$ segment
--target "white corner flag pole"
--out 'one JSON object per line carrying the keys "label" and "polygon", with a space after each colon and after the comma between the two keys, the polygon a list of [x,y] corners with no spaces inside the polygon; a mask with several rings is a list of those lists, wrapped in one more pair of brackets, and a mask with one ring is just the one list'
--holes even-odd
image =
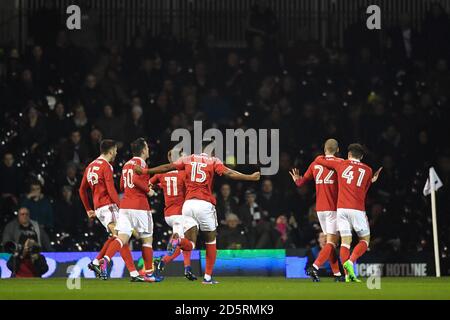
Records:
{"label": "white corner flag pole", "polygon": [[[438,236],[436,206],[436,191],[434,187],[435,186],[432,186],[431,191],[431,195],[432,217],[433,239],[434,245],[435,267],[436,273],[436,277],[440,277],[441,276],[440,269],[440,264],[439,247]],[[433,178],[429,180],[433,181]],[[431,182],[432,185],[435,182]]]}
{"label": "white corner flag pole", "polygon": [[440,264],[439,247],[438,236],[437,219],[436,196],[436,192],[439,188],[443,186],[443,184],[433,167],[429,167],[429,176],[425,185],[423,192],[424,196],[431,195],[432,217],[433,238],[435,263],[436,277],[440,277]]}

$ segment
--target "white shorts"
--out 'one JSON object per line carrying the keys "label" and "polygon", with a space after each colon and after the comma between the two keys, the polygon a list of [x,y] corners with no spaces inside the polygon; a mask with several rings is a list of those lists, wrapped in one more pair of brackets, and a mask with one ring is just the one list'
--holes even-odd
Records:
{"label": "white shorts", "polygon": [[317,213],[320,225],[323,232],[323,233],[336,235],[337,233],[337,212],[335,211],[319,211]]}
{"label": "white shorts", "polygon": [[197,223],[192,217],[179,215],[172,215],[165,217],[165,219],[166,223],[173,229],[173,233],[177,233],[182,238],[184,237],[184,233],[190,229],[194,227],[198,227]]}
{"label": "white shorts", "polygon": [[370,235],[370,228],[367,217],[366,213],[367,212],[353,209],[343,209],[337,208],[337,221],[338,229],[342,237],[343,236],[352,236],[352,229],[356,232],[359,237],[364,237]]}
{"label": "white shorts", "polygon": [[119,215],[118,220],[116,225],[116,229],[118,233],[127,234],[130,238],[134,229],[139,235],[139,238],[145,238],[153,236],[153,221],[151,212],[146,210],[126,209],[119,209]]}
{"label": "white shorts", "polygon": [[184,202],[182,209],[182,215],[186,217],[190,217],[194,219],[198,225],[201,231],[215,231],[218,225],[217,220],[216,210],[214,205],[207,201],[195,199],[189,199]]}
{"label": "white shorts", "polygon": [[101,207],[95,210],[95,212],[96,216],[101,223],[106,229],[109,233],[108,225],[112,223],[117,223],[119,213],[119,209],[117,205],[115,204],[110,204]]}

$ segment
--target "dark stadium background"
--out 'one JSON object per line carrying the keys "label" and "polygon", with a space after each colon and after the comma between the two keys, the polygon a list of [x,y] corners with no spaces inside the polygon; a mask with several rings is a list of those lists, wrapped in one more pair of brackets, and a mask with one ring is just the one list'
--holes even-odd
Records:
{"label": "dark stadium background", "polygon": [[[321,152],[324,139],[335,136],[343,150],[351,142],[361,142],[369,149],[365,161],[375,168],[384,166],[381,178],[370,190],[367,206],[373,236],[371,252],[406,257],[422,252],[432,253],[431,217],[428,199],[421,195],[429,167],[433,164],[445,185],[438,194],[438,213],[440,248],[444,272],[448,272],[450,232],[450,146],[449,142],[450,46],[450,1],[313,1],[301,0],[269,1],[259,12],[253,1],[176,1],[43,1],[18,1],[19,8],[15,9],[12,1],[1,1],[0,8],[0,153],[3,159],[0,167],[0,229],[15,218],[19,206],[30,206],[32,218],[44,226],[54,251],[98,250],[107,236],[100,224],[88,222],[78,196],[77,189],[84,166],[98,155],[98,144],[101,138],[114,138],[122,143],[114,168],[118,179],[122,163],[130,157],[129,142],[143,135],[151,142],[151,166],[165,162],[172,129],[192,127],[193,120],[202,120],[204,128],[280,128],[280,173],[261,180],[260,184],[243,184],[217,179],[218,216],[223,221],[227,213],[234,212],[242,222],[236,230],[222,224],[219,230],[218,248],[228,248],[232,237],[240,248],[308,248],[316,244],[318,224],[314,210],[314,184],[296,189],[288,172],[294,166],[304,172],[312,159]],[[155,248],[164,248],[168,229],[163,220],[161,196],[151,201],[155,212]],[[365,29],[365,6],[378,3],[384,12],[381,31]],[[82,31],[68,31],[65,26],[65,8],[70,4],[79,4],[83,14]],[[246,193],[256,193],[256,202],[265,219],[256,224],[245,205]],[[30,185],[36,181],[42,185],[44,198],[36,203],[26,199]],[[220,191],[226,182],[231,186],[230,199],[224,200]],[[405,45],[402,31],[411,27],[410,47]],[[276,227],[276,223],[288,223],[287,232],[283,237]],[[239,166],[239,170],[250,172],[251,168]]]}

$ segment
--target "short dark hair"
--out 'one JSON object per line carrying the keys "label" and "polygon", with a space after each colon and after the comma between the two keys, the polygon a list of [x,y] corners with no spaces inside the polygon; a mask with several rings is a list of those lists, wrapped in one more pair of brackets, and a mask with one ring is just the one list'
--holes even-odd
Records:
{"label": "short dark hair", "polygon": [[348,146],[348,152],[352,154],[352,156],[356,158],[356,159],[360,159],[364,156],[365,152],[365,150],[363,146],[361,144],[357,143],[353,143]]}
{"label": "short dark hair", "polygon": [[139,138],[137,139],[131,143],[131,151],[133,156],[139,156],[141,155],[146,144],[146,140],[143,138]]}
{"label": "short dark hair", "polygon": [[117,147],[117,144],[115,140],[109,139],[105,139],[100,142],[100,150],[101,154],[105,154],[109,152],[111,149]]}

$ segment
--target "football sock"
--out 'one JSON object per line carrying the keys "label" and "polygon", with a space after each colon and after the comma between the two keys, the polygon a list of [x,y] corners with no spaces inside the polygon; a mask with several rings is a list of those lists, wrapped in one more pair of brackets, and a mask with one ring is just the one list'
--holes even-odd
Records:
{"label": "football sock", "polygon": [[326,243],[325,245],[320,251],[318,256],[314,262],[313,266],[318,270],[329,258],[331,253],[334,249],[334,246],[330,243]]}
{"label": "football sock", "polygon": [[349,258],[350,254],[350,248],[344,245],[341,245],[340,250],[340,259],[342,264],[346,262]]}
{"label": "football sock", "polygon": [[206,261],[205,274],[205,278],[206,280],[210,280],[213,270],[213,268],[215,263],[217,250],[216,252],[216,240],[213,241],[209,243],[206,243]]}
{"label": "football sock", "polygon": [[138,272],[136,270],[136,269],[132,256],[128,243],[120,249],[120,254],[125,263],[127,269],[130,273],[130,274],[134,271]]}
{"label": "football sock", "polygon": [[144,261],[145,271],[146,273],[150,273],[153,272],[153,249],[151,244],[143,244],[142,247],[142,256]]}
{"label": "football sock", "polygon": [[360,240],[358,244],[355,247],[350,257],[350,261],[353,263],[355,263],[357,259],[363,255],[367,250],[368,249],[368,245],[366,241],[364,240]]}
{"label": "football sock", "polygon": [[329,259],[330,264],[332,271],[335,276],[341,276],[340,268],[339,267],[339,263],[335,248],[333,246],[333,249],[330,254]]}
{"label": "football sock", "polygon": [[190,267],[191,265],[191,251],[183,251],[182,254],[183,252],[184,262],[184,267]]}
{"label": "football sock", "polygon": [[98,265],[98,261],[98,260],[102,259],[105,254],[107,250],[109,245],[116,237],[109,237],[105,242],[102,248],[98,254],[96,258],[97,262],[93,264]]}
{"label": "football sock", "polygon": [[108,247],[104,256],[104,258],[108,260],[108,262],[112,260],[111,259],[123,246],[123,245],[122,241],[118,238],[116,237],[110,244]]}
{"label": "football sock", "polygon": [[195,245],[189,240],[185,238],[181,238],[180,241],[180,248],[184,251],[190,251],[194,249]]}

